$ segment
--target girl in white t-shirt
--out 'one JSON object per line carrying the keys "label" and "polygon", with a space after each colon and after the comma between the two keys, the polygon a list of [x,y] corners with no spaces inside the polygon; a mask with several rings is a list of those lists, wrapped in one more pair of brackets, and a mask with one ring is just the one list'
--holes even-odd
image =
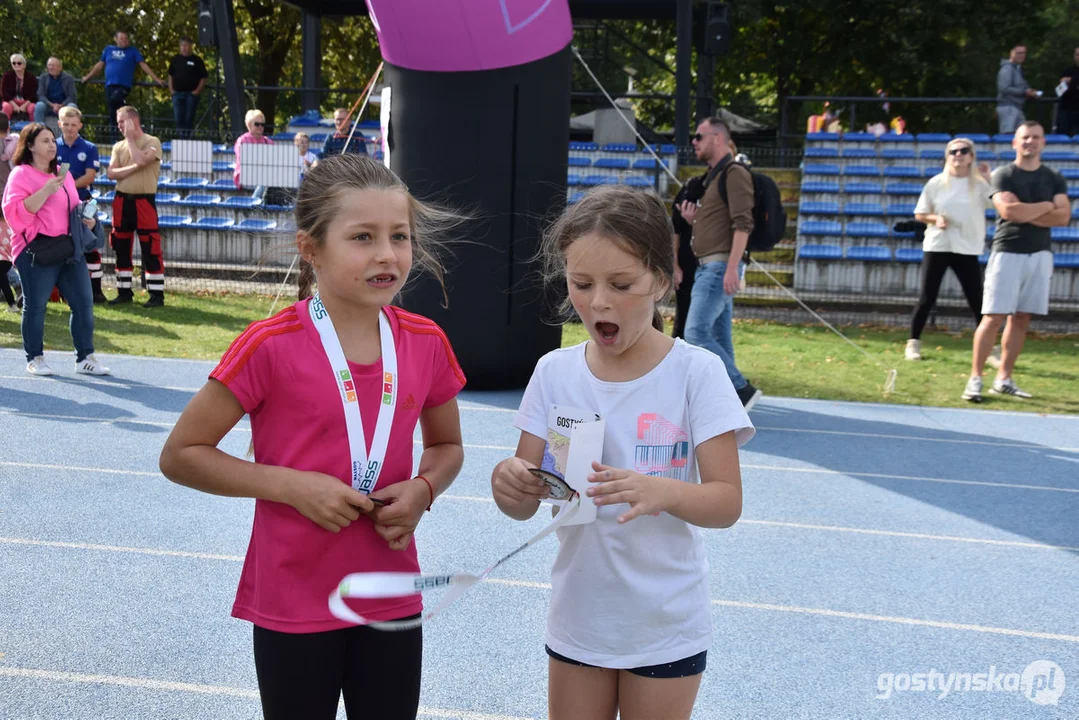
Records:
{"label": "girl in white t-shirt", "polygon": [[532,517],[547,492],[528,468],[564,472],[566,432],[555,421],[563,414],[602,418],[606,424],[601,457],[594,458],[588,493],[598,506],[595,522],[559,528],[560,550],[552,571],[553,590],[545,638],[549,660],[549,715],[552,720],[571,718],[690,718],[711,642],[711,600],[707,555],[697,527],[730,527],[740,517],[742,501],[738,448],[755,433],[718,356],[665,335],[657,305],[672,288],[674,262],[671,225],[662,202],[654,194],[613,186],[596,189],[566,211],[547,233],[543,246],[549,279],[567,283],[568,300],[591,335],[585,343],[548,353],[538,362],[514,422],[521,432],[516,454],[499,463],[492,474],[493,495],[502,512],[520,521]]}
{"label": "girl in white t-shirt", "polygon": [[978,259],[984,250],[986,225],[985,210],[991,207],[988,164],[976,165],[975,143],[966,138],[958,137],[949,142],[946,148],[944,171],[927,181],[915,209],[915,219],[927,225],[924,236],[920,299],[913,313],[910,337],[904,354],[908,360],[920,360],[920,336],[930,312],[935,304],[944,275],[950,267],[959,281],[977,326],[981,318],[982,290],[982,275]]}

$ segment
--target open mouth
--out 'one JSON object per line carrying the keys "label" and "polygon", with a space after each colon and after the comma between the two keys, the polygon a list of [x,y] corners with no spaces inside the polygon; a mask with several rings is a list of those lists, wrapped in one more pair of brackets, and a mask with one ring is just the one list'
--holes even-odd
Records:
{"label": "open mouth", "polygon": [[389,273],[384,273],[368,278],[367,283],[372,286],[380,289],[385,288],[392,287],[396,281],[397,277],[396,275]]}
{"label": "open mouth", "polygon": [[595,325],[597,339],[603,344],[610,345],[616,342],[619,330],[619,325],[608,322],[597,322]]}

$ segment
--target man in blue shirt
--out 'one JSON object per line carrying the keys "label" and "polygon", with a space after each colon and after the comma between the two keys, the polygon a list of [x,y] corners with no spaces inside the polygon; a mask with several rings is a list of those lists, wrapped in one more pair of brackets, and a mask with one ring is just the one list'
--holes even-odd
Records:
{"label": "man in blue shirt", "polygon": [[346,148],[347,141],[347,152],[354,154],[366,154],[366,138],[357,128],[350,142],[348,140],[350,131],[348,110],[344,108],[339,108],[334,111],[335,134],[327,140],[318,156],[320,160],[333,155],[341,154]]}
{"label": "man in blue shirt", "polygon": [[[83,126],[80,111],[73,107],[62,107],[59,113],[59,123],[62,135],[56,139],[57,162],[69,164],[69,171],[74,181],[81,201],[88,200],[92,197],[90,189],[100,168],[97,146],[81,137],[79,132]],[[106,300],[101,288],[102,276],[101,256],[99,251],[95,250],[85,254],[90,275],[94,302],[103,304]]]}
{"label": "man in blue shirt", "polygon": [[47,62],[47,70],[38,77],[38,101],[35,107],[34,116],[35,122],[44,124],[48,116],[58,115],[60,109],[65,106],[76,107],[76,89],[74,79],[70,74],[63,70],[62,62],[57,57],[50,57]]}
{"label": "man in blue shirt", "polygon": [[165,87],[166,83],[153,72],[138,49],[131,45],[128,34],[123,31],[117,31],[114,39],[116,44],[107,46],[103,51],[100,59],[82,79],[82,83],[86,83],[104,69],[105,73],[105,85],[106,101],[109,115],[114,122],[118,109],[127,105],[127,97],[133,87],[136,64],[160,86]]}

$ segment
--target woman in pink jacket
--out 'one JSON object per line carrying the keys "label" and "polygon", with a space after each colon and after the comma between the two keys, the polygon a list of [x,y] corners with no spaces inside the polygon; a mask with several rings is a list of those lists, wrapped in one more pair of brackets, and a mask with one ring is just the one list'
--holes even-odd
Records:
{"label": "woman in pink jacket", "polygon": [[272,140],[265,135],[265,117],[261,110],[255,109],[247,111],[245,118],[245,124],[248,130],[237,139],[234,146],[235,158],[234,183],[238,190],[242,187],[240,178],[241,168],[241,145],[250,143],[257,144],[273,144]]}
{"label": "woman in pink jacket", "polygon": [[2,204],[3,214],[12,231],[11,253],[22,283],[24,303],[21,328],[24,348],[28,362],[27,372],[36,375],[53,375],[44,358],[44,326],[46,307],[53,288],[57,286],[71,307],[70,330],[76,353],[76,373],[103,375],[111,372],[95,359],[93,343],[93,304],[89,276],[83,253],[76,252],[70,232],[70,212],[79,202],[78,192],[70,172],[57,172],[55,137],[50,129],[43,124],[33,123],[22,129],[12,162],[14,166],[3,193]]}

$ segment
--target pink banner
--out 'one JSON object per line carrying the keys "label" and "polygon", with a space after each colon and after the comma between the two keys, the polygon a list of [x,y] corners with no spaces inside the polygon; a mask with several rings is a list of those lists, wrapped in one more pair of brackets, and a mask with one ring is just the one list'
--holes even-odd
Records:
{"label": "pink banner", "polygon": [[397,66],[415,70],[452,72],[495,69],[523,64],[551,55],[565,47],[573,39],[568,0],[366,0],[380,42],[383,59]]}

